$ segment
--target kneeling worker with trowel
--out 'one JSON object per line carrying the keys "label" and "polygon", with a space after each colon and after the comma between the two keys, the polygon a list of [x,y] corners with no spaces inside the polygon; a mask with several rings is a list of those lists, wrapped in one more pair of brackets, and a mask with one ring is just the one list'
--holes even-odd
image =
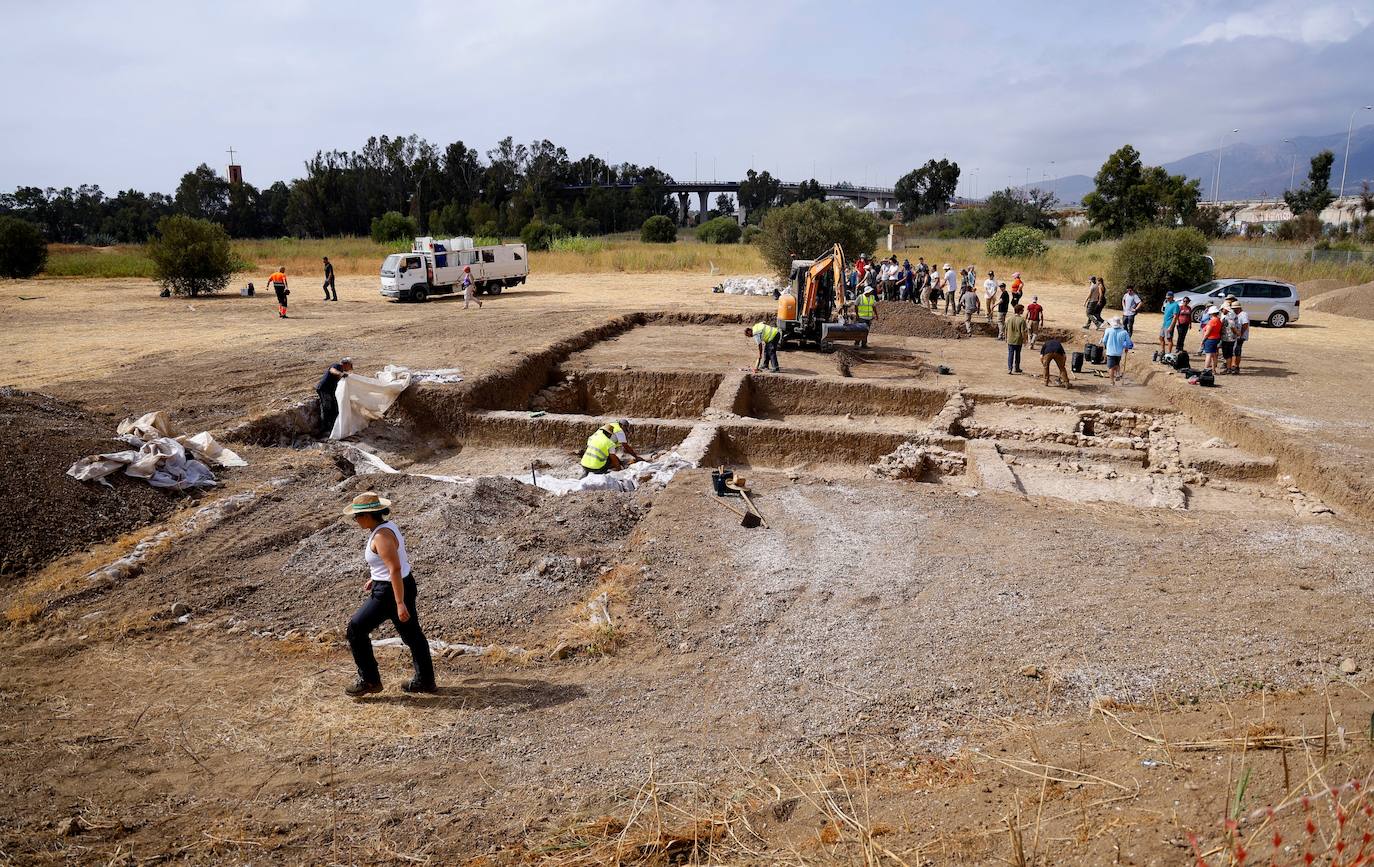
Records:
{"label": "kneeling worker with trowel", "polygon": [[588,438],[581,462],[583,476],[592,473],[601,474],[611,470],[620,470],[627,462],[621,458],[621,452],[628,452],[636,462],[644,459],[635,452],[628,440],[629,421],[624,419],[603,424]]}

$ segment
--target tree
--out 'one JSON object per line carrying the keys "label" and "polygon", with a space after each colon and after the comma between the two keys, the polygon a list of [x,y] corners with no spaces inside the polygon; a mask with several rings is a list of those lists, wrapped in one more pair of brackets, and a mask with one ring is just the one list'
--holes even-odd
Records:
{"label": "tree", "polygon": [[1201,197],[1200,180],[1189,179],[1184,175],[1171,175],[1164,168],[1155,166],[1144,169],[1142,182],[1144,199],[1152,211],[1152,224],[1168,227],[1191,224],[1195,217]]}
{"label": "tree", "polygon": [[1166,292],[1192,289],[1210,278],[1210,264],[1207,260],[1207,239],[1196,228],[1148,228],[1126,236],[1117,246],[1113,255],[1108,303],[1118,307],[1126,286],[1134,286],[1141,296],[1147,309],[1159,310]]}
{"label": "tree", "polygon": [[908,173],[898,180],[894,189],[894,194],[899,203],[902,219],[907,222],[925,214],[942,213],[947,210],[957,188],[960,170],[957,164],[944,159],[938,161],[931,159],[921,167]]}
{"label": "tree", "polygon": [[1095,176],[1095,189],[1084,197],[1083,201],[1089,220],[1108,237],[1119,237],[1150,222],[1154,214],[1145,190],[1145,175],[1138,151],[1128,144],[1111,154]]}
{"label": "tree", "polygon": [[178,213],[198,219],[206,219],[223,223],[229,209],[229,183],[203,162],[193,170],[183,175],[174,196],[175,207]]}
{"label": "tree", "polygon": [[727,193],[719,193],[715,200],[715,210],[721,215],[733,214],[735,210],[735,203],[733,198]]}
{"label": "tree", "polygon": [[27,279],[41,272],[47,262],[48,250],[41,231],[33,224],[17,217],[0,216],[0,277],[19,279]]}
{"label": "tree", "polygon": [[1229,231],[1231,222],[1236,212],[1236,208],[1229,209],[1216,205],[1203,205],[1196,208],[1190,216],[1183,221],[1183,225],[1197,229],[1206,237],[1210,239],[1224,237]]}
{"label": "tree", "polygon": [[416,237],[419,231],[416,221],[395,211],[389,211],[371,221],[369,234],[373,241],[380,244],[388,243]]}
{"label": "tree", "polygon": [[958,233],[964,237],[990,237],[1007,225],[1020,224],[1046,232],[1055,231],[1055,225],[1051,215],[1060,202],[1052,193],[1036,188],[1026,189],[1010,187],[989,195],[982,206],[969,208],[958,212]]}
{"label": "tree", "polygon": [[648,243],[671,243],[676,242],[677,228],[673,220],[664,215],[655,215],[646,219],[641,227],[641,241]]}
{"label": "tree", "polygon": [[741,181],[738,196],[740,206],[744,211],[747,222],[759,223],[768,209],[776,205],[780,195],[781,183],[767,172],[757,173],[751,168],[747,173],[745,180]]}
{"label": "tree", "polygon": [[872,253],[882,229],[873,215],[843,203],[810,200],[771,210],[764,218],[757,243],[765,260],[779,276],[788,275],[792,259],[813,257],[828,251],[833,244],[840,243],[848,259]]}
{"label": "tree", "polygon": [[155,281],[175,294],[193,296],[221,291],[228,283],[236,269],[237,262],[232,252],[228,235],[222,227],[210,221],[181,215],[173,215],[158,221],[156,235],[148,246],[148,254],[153,263]]}
{"label": "tree", "polygon": [[1301,188],[1284,193],[1284,199],[1294,216],[1309,214],[1320,216],[1321,212],[1335,200],[1336,196],[1329,189],[1330,176],[1334,158],[1333,151],[1324,150],[1311,159],[1308,177]]}
{"label": "tree", "polygon": [[561,226],[549,225],[537,220],[525,224],[520,233],[521,240],[530,251],[548,250],[553,240],[561,234]]}

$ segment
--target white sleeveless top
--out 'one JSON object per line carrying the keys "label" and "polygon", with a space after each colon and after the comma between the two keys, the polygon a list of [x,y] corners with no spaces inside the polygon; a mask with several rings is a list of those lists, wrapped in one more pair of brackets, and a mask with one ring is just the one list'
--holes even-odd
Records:
{"label": "white sleeveless top", "polygon": [[394,535],[398,544],[398,552],[402,578],[411,574],[411,568],[408,558],[404,538],[399,529],[393,522],[388,521],[376,527],[369,535],[364,550],[365,560],[370,570],[372,581],[377,582],[389,583],[391,579],[390,570],[381,556],[373,550],[373,539],[378,531],[388,528]]}

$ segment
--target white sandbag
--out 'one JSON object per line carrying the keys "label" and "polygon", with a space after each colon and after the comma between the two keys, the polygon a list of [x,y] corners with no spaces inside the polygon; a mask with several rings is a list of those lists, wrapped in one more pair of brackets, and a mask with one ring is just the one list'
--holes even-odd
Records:
{"label": "white sandbag", "polygon": [[330,439],[339,440],[357,433],[373,421],[380,419],[411,382],[411,374],[406,367],[388,365],[373,378],[354,373],[340,379],[336,389],[336,398],[339,408],[339,414],[329,435]]}
{"label": "white sandbag", "polygon": [[209,464],[224,466],[247,466],[246,462],[235,453],[219,444],[208,431],[188,437],[180,433],[163,411],[148,413],[137,419],[126,419],[117,426],[119,440],[132,448],[125,451],[100,454],[79,459],[67,471],[68,475],[80,481],[99,481],[109,487],[108,476],[122,469],[128,476],[145,480],[155,487],[183,490],[194,487],[210,487],[217,483]]}
{"label": "white sandbag", "polygon": [[[557,495],[580,491],[606,490],[628,492],[633,491],[646,484],[665,485],[679,470],[693,468],[696,464],[683,458],[675,451],[667,455],[651,460],[637,462],[622,469],[601,474],[589,474],[582,478],[567,479],[550,476],[536,476],[534,485]],[[529,475],[511,477],[523,482],[529,483]]]}

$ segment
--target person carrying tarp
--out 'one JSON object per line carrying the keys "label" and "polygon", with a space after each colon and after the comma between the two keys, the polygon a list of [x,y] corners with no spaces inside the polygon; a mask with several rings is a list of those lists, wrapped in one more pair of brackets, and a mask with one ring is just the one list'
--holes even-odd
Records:
{"label": "person carrying tarp", "polygon": [[[755,340],[758,345],[758,352],[754,371],[759,372],[768,366],[774,373],[779,372],[777,353],[780,342],[781,332],[778,328],[761,321],[745,329],[745,334]],[[872,293],[872,287],[865,289],[865,294]]]}
{"label": "person carrying tarp", "polygon": [[350,357],[346,357],[328,368],[317,383],[316,390],[319,401],[320,417],[320,437],[327,437],[332,429],[339,414],[339,406],[337,400],[337,386],[342,379],[347,377],[354,367]]}

